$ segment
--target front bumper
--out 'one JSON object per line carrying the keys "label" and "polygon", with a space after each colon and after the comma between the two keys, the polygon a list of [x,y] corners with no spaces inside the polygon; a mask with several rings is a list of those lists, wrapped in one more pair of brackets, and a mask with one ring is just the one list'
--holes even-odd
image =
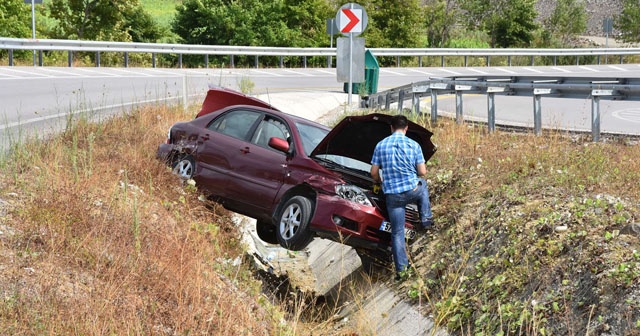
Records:
{"label": "front bumper", "polygon": [[[386,249],[390,244],[390,233],[380,230],[380,226],[386,218],[374,207],[362,205],[348,201],[335,195],[327,195],[319,194],[316,200],[316,208],[311,223],[311,229],[315,231],[318,236],[328,238],[355,247],[361,247],[371,249]],[[413,229],[411,224],[405,223],[406,228]]]}

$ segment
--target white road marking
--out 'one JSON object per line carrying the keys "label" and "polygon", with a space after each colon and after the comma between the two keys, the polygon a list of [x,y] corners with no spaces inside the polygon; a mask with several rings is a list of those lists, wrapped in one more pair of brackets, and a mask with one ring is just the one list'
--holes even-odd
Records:
{"label": "white road marking", "polygon": [[522,69],[533,72],[538,73],[542,73],[542,71],[532,68],[527,67],[523,67]]}
{"label": "white road marking", "polygon": [[45,71],[66,75],[62,78],[84,77],[88,77],[86,75],[80,74],[74,71],[66,71],[58,70],[44,67],[40,70]]}
{"label": "white road marking", "polygon": [[311,74],[301,72],[288,69],[283,70],[288,73],[291,73],[297,75],[305,76],[309,77],[313,77],[313,75]]}
{"label": "white road marking", "polygon": [[487,75],[488,73],[483,71],[472,68],[468,68],[469,71],[475,72],[480,74]]}
{"label": "white road marking", "polygon": [[623,72],[627,72],[628,70],[624,68],[619,67],[611,65],[609,65],[609,67],[615,70],[621,71]]}
{"label": "white road marking", "polygon": [[399,72],[398,72],[390,70],[385,68],[386,69],[380,69],[381,72],[383,72],[399,76],[405,76],[407,75]]}
{"label": "white road marking", "polygon": [[620,110],[612,112],[612,116],[619,119],[635,123],[640,123],[640,108],[630,108],[632,109],[628,109]]}
{"label": "white road marking", "polygon": [[564,68],[560,67],[551,67],[551,69],[562,72],[568,73],[572,72]]}
{"label": "white road marking", "polygon": [[584,66],[579,66],[580,69],[589,70],[587,71],[595,72],[599,72],[598,70],[594,69]]}
{"label": "white road marking", "polygon": [[336,75],[336,72],[335,71],[331,71],[320,69],[316,69],[316,71],[323,73],[332,75]]}
{"label": "white road marking", "polygon": [[75,68],[79,71],[95,74],[103,76],[118,77],[123,77],[119,75],[106,72],[83,68]]}
{"label": "white road marking", "polygon": [[434,74],[424,71],[415,69],[408,68],[410,69],[406,69],[409,71],[422,74],[429,76],[433,76]]}
{"label": "white road marking", "polygon": [[273,72],[262,71],[260,70],[253,69],[249,71],[251,72],[246,73],[248,74],[247,75],[255,73],[261,74],[269,76],[283,77],[284,75]]}
{"label": "white road marking", "polygon": [[1,79],[18,78],[25,78],[20,76],[7,74],[0,73],[0,76],[10,77],[8,78],[3,78]]}
{"label": "white road marking", "polygon": [[11,68],[3,68],[7,71],[11,71],[17,73],[30,75],[32,75],[25,78],[29,78],[34,77],[39,78],[43,78],[41,77],[48,78],[55,77],[55,76],[39,73],[31,72],[27,71],[23,71]]}
{"label": "white road marking", "polygon": [[135,71],[127,69],[113,68],[112,69],[113,71],[129,74],[139,75],[147,77],[152,77],[154,76],[146,73],[142,73]]}
{"label": "white road marking", "polygon": [[516,72],[503,68],[498,68],[500,67],[494,69],[501,71],[502,71],[506,73],[512,74],[516,74]]}
{"label": "white road marking", "polygon": [[442,68],[439,69],[439,70],[444,72],[449,73],[456,75],[461,75],[461,73],[454,71]]}

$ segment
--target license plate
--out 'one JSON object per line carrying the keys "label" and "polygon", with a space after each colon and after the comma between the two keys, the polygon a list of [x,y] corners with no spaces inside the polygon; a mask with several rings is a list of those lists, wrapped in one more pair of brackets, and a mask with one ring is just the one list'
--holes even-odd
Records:
{"label": "license plate", "polygon": [[[379,230],[391,233],[391,224],[389,221],[383,220],[381,225]],[[405,227],[405,237],[409,239],[414,239],[417,233],[413,230]]]}

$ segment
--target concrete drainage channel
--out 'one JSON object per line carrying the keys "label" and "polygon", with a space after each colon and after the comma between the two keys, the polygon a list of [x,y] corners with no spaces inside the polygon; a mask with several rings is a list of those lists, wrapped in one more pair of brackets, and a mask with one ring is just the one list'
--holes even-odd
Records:
{"label": "concrete drainage channel", "polygon": [[[337,329],[362,330],[377,335],[448,335],[445,330],[435,328],[432,320],[422,315],[415,306],[405,301],[386,285],[393,277],[391,272],[383,270],[380,280],[365,277],[361,261],[355,250],[348,246],[323,239],[316,238],[305,250],[296,252],[289,251],[278,246],[266,243],[259,239],[255,230],[255,220],[237,214],[236,220],[243,234],[243,240],[248,249],[246,253],[251,256],[256,268],[273,280],[276,287],[282,284],[286,287],[280,289],[287,291],[292,288],[306,296],[305,300],[309,302],[333,302],[333,317]],[[312,120],[330,122],[346,110],[345,103],[347,95],[340,93],[296,92],[271,94],[257,97],[286,112]]]}

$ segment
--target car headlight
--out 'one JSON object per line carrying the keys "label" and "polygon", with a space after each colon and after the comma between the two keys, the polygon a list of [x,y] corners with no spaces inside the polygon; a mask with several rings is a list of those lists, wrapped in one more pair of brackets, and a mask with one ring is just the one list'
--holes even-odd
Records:
{"label": "car headlight", "polygon": [[336,185],[336,193],[341,197],[347,200],[363,205],[372,206],[372,204],[364,193],[359,187],[352,185]]}

